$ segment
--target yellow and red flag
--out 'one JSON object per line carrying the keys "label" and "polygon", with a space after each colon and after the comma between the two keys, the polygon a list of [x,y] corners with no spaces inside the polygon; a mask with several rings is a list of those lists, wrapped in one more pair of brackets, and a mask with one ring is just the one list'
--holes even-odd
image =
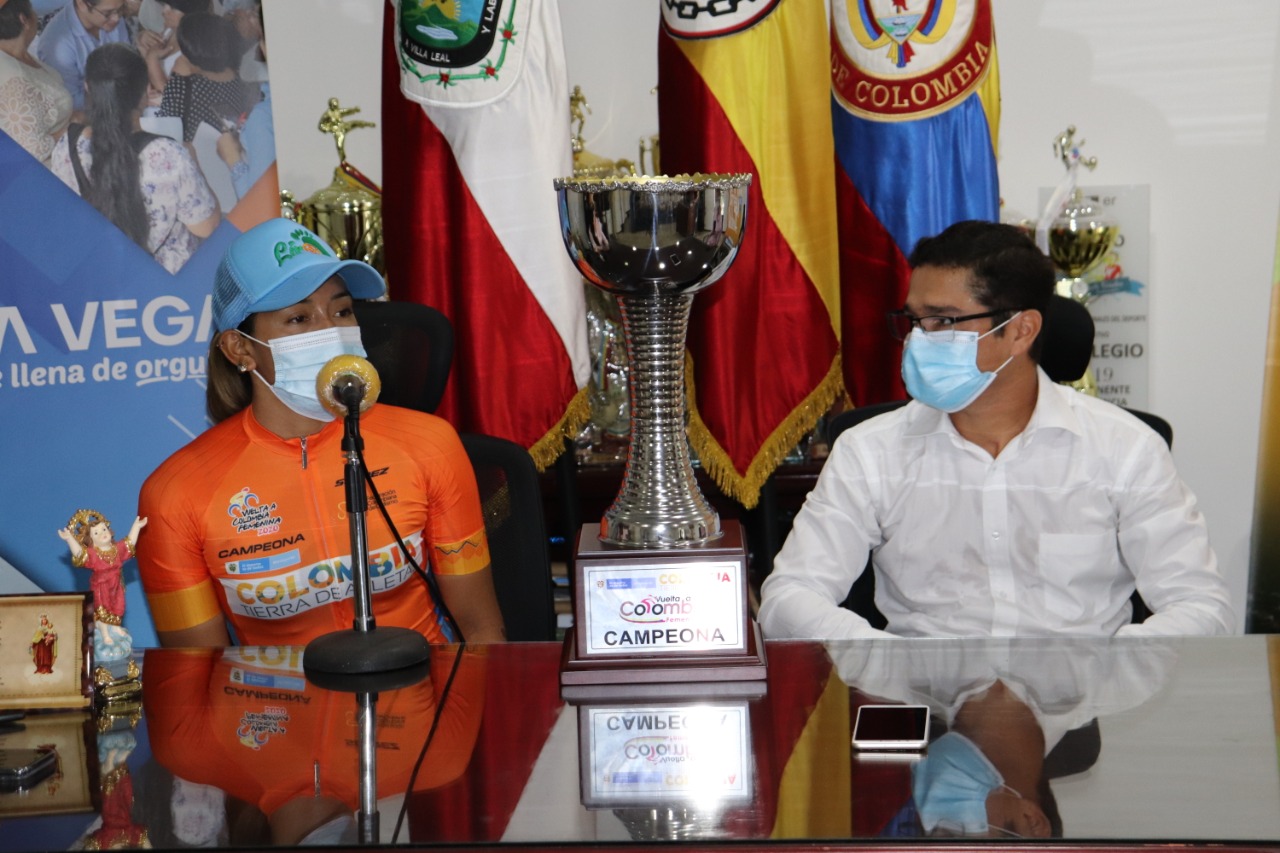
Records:
{"label": "yellow and red flag", "polygon": [[752,173],[747,230],[734,264],[720,280],[695,298],[687,341],[692,363],[690,440],[701,461],[725,493],[751,508],[766,479],[841,393],[834,169],[824,4],[807,0],[758,0],[754,3],[692,2],[662,4],[663,23],[659,37],[659,124],[663,173]]}
{"label": "yellow and red flag", "polygon": [[1245,628],[1249,633],[1280,633],[1280,233],[1278,233],[1276,261],[1273,268],[1270,325],[1266,348],[1261,433],[1254,512],[1250,577],[1248,597],[1249,606]]}
{"label": "yellow and red flag", "polygon": [[454,325],[456,346],[452,373],[439,412],[461,430],[501,436],[527,447],[541,468],[563,450],[562,436],[575,434],[589,415],[583,388],[589,371],[582,283],[561,240],[553,179],[572,173],[568,87],[558,4],[555,0],[430,0],[391,0],[396,12],[386,16],[382,112],[384,173],[396,177],[384,181],[383,214],[389,287],[393,298],[420,302],[440,309]]}

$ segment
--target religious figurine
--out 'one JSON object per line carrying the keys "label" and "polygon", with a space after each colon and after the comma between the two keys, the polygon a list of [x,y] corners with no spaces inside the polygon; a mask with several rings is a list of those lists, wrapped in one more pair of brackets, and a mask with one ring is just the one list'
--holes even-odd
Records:
{"label": "religious figurine", "polygon": [[83,850],[148,849],[152,847],[147,826],[133,821],[134,796],[130,769],[125,761],[136,746],[136,738],[130,729],[104,732],[98,735],[97,747],[101,798],[101,823],[83,838]]}
{"label": "religious figurine", "polygon": [[41,614],[38,626],[34,633],[29,648],[36,674],[52,674],[57,655],[57,634],[47,614]]}
{"label": "religious figurine", "polygon": [[341,108],[339,98],[331,97],[328,101],[328,107],[322,115],[318,125],[320,131],[333,135],[341,164],[346,162],[345,147],[345,136],[351,129],[376,127],[375,123],[362,120],[347,120],[347,116],[360,112],[360,107]]}
{"label": "religious figurine", "polygon": [[116,541],[109,521],[100,512],[83,508],[74,514],[65,528],[58,531],[58,535],[66,542],[71,553],[73,566],[87,568],[92,572],[90,584],[94,596],[95,614],[94,654],[96,660],[101,662],[121,660],[128,657],[132,650],[132,638],[122,624],[125,602],[122,568],[125,561],[134,555],[138,535],[147,522],[146,518],[136,517],[125,540]]}

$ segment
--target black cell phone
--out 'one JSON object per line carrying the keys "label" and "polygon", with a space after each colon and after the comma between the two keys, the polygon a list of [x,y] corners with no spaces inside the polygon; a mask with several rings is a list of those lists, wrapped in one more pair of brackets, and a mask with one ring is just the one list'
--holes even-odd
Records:
{"label": "black cell phone", "polygon": [[855,749],[872,751],[879,750],[916,751],[924,749],[928,745],[929,722],[929,710],[926,705],[864,705],[859,707],[854,726],[852,744]]}
{"label": "black cell phone", "polygon": [[57,752],[52,749],[41,750],[24,748],[0,748],[0,791],[12,791],[30,788],[51,774],[57,765]]}

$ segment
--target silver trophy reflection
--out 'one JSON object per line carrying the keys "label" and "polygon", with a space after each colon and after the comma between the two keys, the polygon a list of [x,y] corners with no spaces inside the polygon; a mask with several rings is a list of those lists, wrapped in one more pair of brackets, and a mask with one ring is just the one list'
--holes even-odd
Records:
{"label": "silver trophy reflection", "polygon": [[619,297],[627,349],[632,429],[622,488],[602,520],[600,539],[609,544],[643,548],[662,548],[705,544],[721,536],[720,518],[701,493],[694,477],[685,431],[685,341],[693,295],[718,280],[732,263],[744,234],[750,174],[556,179],[563,241],[579,272],[594,285]]}

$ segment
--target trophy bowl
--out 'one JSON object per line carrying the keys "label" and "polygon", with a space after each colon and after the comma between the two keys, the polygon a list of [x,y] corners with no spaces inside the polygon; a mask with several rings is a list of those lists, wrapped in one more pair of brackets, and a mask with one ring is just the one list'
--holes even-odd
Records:
{"label": "trophy bowl", "polygon": [[559,197],[562,234],[572,260],[587,280],[615,296],[692,293],[707,287],[723,275],[735,257],[745,226],[750,175],[696,175],[688,176],[623,176],[599,179],[567,178],[554,181]]}
{"label": "trophy bowl", "polygon": [[1089,285],[1084,277],[1099,264],[1113,248],[1120,229],[1077,189],[1075,196],[1051,225],[1049,231],[1049,254],[1054,265],[1066,275],[1057,284],[1057,293],[1085,302],[1089,300]]}
{"label": "trophy bowl", "polygon": [[699,545],[720,537],[720,519],[699,491],[693,471],[685,431],[684,348],[693,295],[717,281],[733,262],[744,234],[750,174],[671,176],[629,176],[594,179],[556,178],[562,236],[569,255],[584,278],[619,299],[626,345],[632,429],[621,490],[602,520],[600,539],[605,542],[630,547],[659,548]]}

